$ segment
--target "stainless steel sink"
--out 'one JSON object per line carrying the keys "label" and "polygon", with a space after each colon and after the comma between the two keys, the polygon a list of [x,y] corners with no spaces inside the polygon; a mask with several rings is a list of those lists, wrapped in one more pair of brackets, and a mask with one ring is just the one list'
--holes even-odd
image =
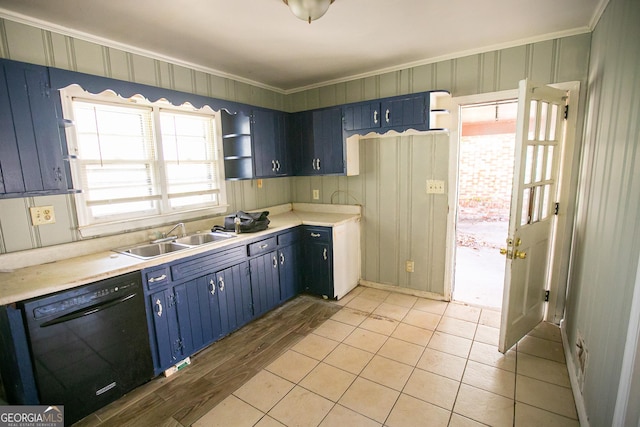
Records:
{"label": "stainless steel sink", "polygon": [[171,241],[169,242],[165,242],[140,245],[124,249],[116,249],[116,251],[122,253],[144,259],[150,259],[162,255],[186,249],[191,246],[180,244]]}
{"label": "stainless steel sink", "polygon": [[210,243],[220,242],[230,238],[236,237],[235,235],[222,232],[206,232],[204,233],[198,233],[180,238],[175,238],[172,240],[160,242],[143,244],[125,248],[116,249],[113,251],[143,259],[150,259],[178,251]]}
{"label": "stainless steel sink", "polygon": [[236,237],[235,235],[228,234],[220,232],[207,232],[205,233],[199,233],[176,239],[175,242],[181,244],[193,246],[198,246],[204,244],[217,242]]}

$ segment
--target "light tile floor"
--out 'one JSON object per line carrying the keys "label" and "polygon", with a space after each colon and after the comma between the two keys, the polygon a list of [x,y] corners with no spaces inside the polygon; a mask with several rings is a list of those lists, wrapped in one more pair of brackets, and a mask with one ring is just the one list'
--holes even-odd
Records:
{"label": "light tile floor", "polygon": [[359,287],[337,302],[343,308],[309,335],[297,343],[199,420],[193,426],[350,426],[385,426],[394,427],[417,426],[579,426],[577,415],[563,354],[560,332],[556,326],[542,323],[504,356],[497,351],[500,316],[498,312],[454,303],[441,302],[368,288]]}

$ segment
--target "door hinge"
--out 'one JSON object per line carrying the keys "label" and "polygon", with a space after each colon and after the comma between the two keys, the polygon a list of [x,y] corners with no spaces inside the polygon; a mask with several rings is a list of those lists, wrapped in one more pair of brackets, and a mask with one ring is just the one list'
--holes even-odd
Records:
{"label": "door hinge", "polygon": [[545,292],[545,297],[544,301],[547,302],[549,301],[549,296],[550,292],[551,291],[547,290]]}
{"label": "door hinge", "polygon": [[559,211],[559,203],[556,202],[554,206],[554,215],[558,215]]}
{"label": "door hinge", "polygon": [[564,110],[564,120],[567,120],[568,118],[569,109],[569,105],[567,105],[569,104],[565,105]]}

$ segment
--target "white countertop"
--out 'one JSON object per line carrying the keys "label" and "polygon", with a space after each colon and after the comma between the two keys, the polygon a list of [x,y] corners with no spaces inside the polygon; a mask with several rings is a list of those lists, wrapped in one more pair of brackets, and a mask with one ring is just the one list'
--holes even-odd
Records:
{"label": "white countertop", "polygon": [[293,210],[268,216],[271,222],[268,229],[257,233],[239,234],[236,238],[183,250],[147,260],[143,260],[128,255],[116,253],[109,250],[22,268],[6,272],[0,272],[0,306],[68,289],[107,278],[169,262],[188,256],[231,245],[300,225],[312,225],[334,227],[346,222],[360,219],[359,207],[353,206],[302,204],[293,204]]}

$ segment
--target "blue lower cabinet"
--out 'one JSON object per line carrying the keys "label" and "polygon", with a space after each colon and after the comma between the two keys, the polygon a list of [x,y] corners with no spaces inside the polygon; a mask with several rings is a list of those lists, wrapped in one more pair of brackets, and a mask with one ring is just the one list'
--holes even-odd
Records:
{"label": "blue lower cabinet", "polygon": [[149,325],[154,356],[155,373],[159,374],[168,368],[249,322],[253,317],[251,287],[247,261],[243,263],[178,284],[165,283],[163,290],[157,290],[147,296]]}
{"label": "blue lower cabinet", "polygon": [[333,273],[332,232],[331,227],[323,227],[303,226],[304,246],[304,259],[303,276],[304,290],[312,294],[328,298],[334,298]]}
{"label": "blue lower cabinet", "polygon": [[279,277],[280,293],[280,301],[283,302],[292,298],[301,292],[300,281],[300,273],[299,273],[301,266],[300,259],[301,251],[300,244],[296,242],[290,245],[278,248]]}
{"label": "blue lower cabinet", "polygon": [[251,283],[254,313],[256,317],[263,314],[279,304],[281,300],[280,295],[278,251],[273,251],[268,253],[264,254],[250,260]]}
{"label": "blue lower cabinet", "polygon": [[153,328],[152,338],[151,342],[155,342],[155,358],[154,362],[156,375],[174,364],[183,358],[177,314],[175,307],[175,299],[174,290],[171,288],[154,293],[149,296],[149,301],[151,309]]}
{"label": "blue lower cabinet", "polygon": [[[313,286],[306,286],[307,291],[320,295],[332,295],[325,288],[332,290],[331,259],[331,229],[324,227],[297,227],[250,243],[197,257],[192,257],[153,267],[142,271],[143,283],[147,300],[147,314],[155,371],[158,374],[241,327],[303,291],[303,271],[309,270],[305,277],[315,277]],[[303,250],[310,253],[309,257],[303,256]],[[302,236],[309,233],[309,242]]]}
{"label": "blue lower cabinet", "polygon": [[247,261],[220,271],[215,274],[218,291],[219,305],[222,329],[224,334],[232,332],[250,321],[253,317],[253,313],[249,267]]}
{"label": "blue lower cabinet", "polygon": [[175,292],[177,300],[177,313],[182,346],[184,354],[190,354],[207,346],[224,335],[221,324],[217,287],[215,283],[215,275],[204,276],[175,287]]}

